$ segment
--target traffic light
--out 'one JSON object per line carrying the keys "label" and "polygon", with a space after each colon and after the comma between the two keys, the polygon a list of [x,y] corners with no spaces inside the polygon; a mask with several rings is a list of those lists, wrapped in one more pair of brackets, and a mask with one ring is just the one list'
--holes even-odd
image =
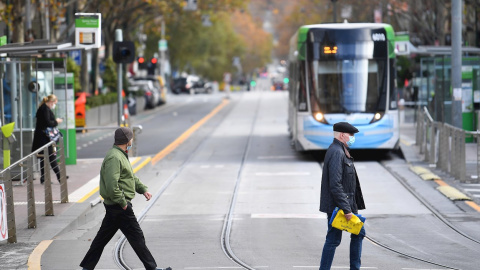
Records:
{"label": "traffic light", "polygon": [[137,61],[138,63],[138,68],[141,69],[147,69],[147,63],[145,62],[145,58],[143,57],[138,57]]}
{"label": "traffic light", "polygon": [[115,63],[132,63],[135,59],[135,47],[133,42],[129,41],[115,41],[113,45],[113,59]]}
{"label": "traffic light", "polygon": [[150,61],[147,66],[148,74],[149,75],[155,75],[155,69],[156,71],[158,61],[157,58],[153,57]]}

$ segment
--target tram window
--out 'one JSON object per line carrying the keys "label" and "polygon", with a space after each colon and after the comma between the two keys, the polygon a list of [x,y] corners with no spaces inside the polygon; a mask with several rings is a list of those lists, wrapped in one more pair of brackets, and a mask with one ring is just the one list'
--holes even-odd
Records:
{"label": "tram window", "polygon": [[378,60],[357,59],[353,60],[325,61],[319,61],[313,65],[316,71],[318,84],[314,92],[316,98],[312,100],[312,107],[314,102],[318,102],[320,109],[326,113],[343,113],[366,112],[373,112],[386,105],[381,105],[382,90],[384,86],[385,66],[384,60]]}
{"label": "tram window", "polygon": [[307,111],[307,96],[305,83],[306,81],[305,67],[305,63],[306,62],[302,61],[299,64],[300,68],[300,72],[299,76],[300,78],[298,82],[298,109],[300,111]]}

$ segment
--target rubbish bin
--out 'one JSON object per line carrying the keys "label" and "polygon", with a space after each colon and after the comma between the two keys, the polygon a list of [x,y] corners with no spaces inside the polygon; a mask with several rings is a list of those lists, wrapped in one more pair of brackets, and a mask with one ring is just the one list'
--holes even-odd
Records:
{"label": "rubbish bin", "polygon": [[75,107],[75,121],[76,127],[85,127],[86,125],[85,116],[86,118],[86,101],[87,93],[82,92],[76,94]]}

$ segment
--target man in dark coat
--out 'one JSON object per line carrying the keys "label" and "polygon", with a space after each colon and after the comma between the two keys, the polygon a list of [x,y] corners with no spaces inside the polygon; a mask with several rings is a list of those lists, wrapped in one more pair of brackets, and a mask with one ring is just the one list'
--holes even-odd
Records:
{"label": "man in dark coat", "polygon": [[[349,147],[354,143],[355,139],[354,134],[359,130],[347,122],[339,122],[333,126],[334,134],[334,138],[333,142],[329,147],[326,153],[323,169],[321,186],[320,211],[327,214],[328,229],[322,255],[320,266],[320,270],[330,270],[332,264],[336,248],[340,244],[342,237],[342,231],[331,226],[328,221],[329,221],[335,208],[338,207],[344,211],[346,219],[350,220],[354,214],[358,214],[358,210],[366,209],[358,177],[353,163],[353,159],[349,152]],[[360,269],[361,259],[362,242],[365,235],[365,230],[363,227],[358,235],[351,234],[350,251],[350,269]]]}

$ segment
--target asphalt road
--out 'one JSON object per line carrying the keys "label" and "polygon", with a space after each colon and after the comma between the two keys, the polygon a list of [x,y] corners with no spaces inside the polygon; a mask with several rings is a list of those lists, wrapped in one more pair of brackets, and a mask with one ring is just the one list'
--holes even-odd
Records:
{"label": "asphalt road", "polygon": [[[253,269],[318,269],[322,248],[327,226],[325,216],[318,212],[320,182],[322,170],[321,164],[314,155],[295,152],[290,146],[286,123],[287,94],[283,92],[259,91],[232,94],[231,101],[184,142],[157,163],[143,168],[137,174],[157,197],[141,223],[148,245],[160,267],[170,266],[174,269],[243,269],[223,252],[225,235],[229,235],[227,243],[235,256]],[[367,217],[366,228],[368,236],[386,246],[404,254],[394,252],[366,239],[363,246],[362,269],[477,269],[479,245],[459,235],[443,223],[404,186],[404,181],[434,205],[436,209],[445,211],[458,224],[469,224],[472,231],[478,231],[479,223],[469,217],[478,217],[478,213],[468,212],[440,195],[408,170],[408,165],[397,154],[371,158],[359,158],[355,165],[361,181],[367,208],[362,214]],[[154,156],[221,103],[222,94],[213,95],[175,96],[170,105],[148,113],[137,120],[145,128],[139,138],[139,155]],[[43,264],[46,269],[76,269],[98,229],[102,216],[96,220],[68,234],[59,236],[44,254]],[[92,132],[81,137],[88,144],[78,153],[100,157],[110,147],[113,140],[102,139],[89,145],[87,141],[93,141],[96,133]],[[348,269],[349,234],[343,233],[344,238],[334,260],[335,269]],[[105,249],[97,269],[118,269],[113,258],[113,250],[121,234],[117,235]],[[142,269],[142,265],[128,244],[122,252],[127,264],[133,269]],[[138,217],[148,204],[143,197],[137,196],[132,203]],[[231,231],[225,229],[231,212]]]}

